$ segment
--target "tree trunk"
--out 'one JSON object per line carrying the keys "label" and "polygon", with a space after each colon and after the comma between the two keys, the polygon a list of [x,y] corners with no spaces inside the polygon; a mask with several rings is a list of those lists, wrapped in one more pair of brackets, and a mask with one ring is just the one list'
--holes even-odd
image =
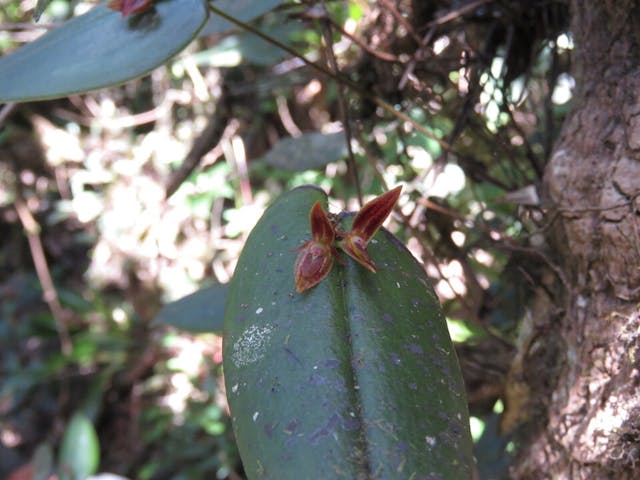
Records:
{"label": "tree trunk", "polygon": [[548,223],[547,238],[550,249],[551,278],[546,288],[541,287],[520,340],[520,354],[512,369],[508,391],[522,408],[507,405],[508,414],[521,418],[526,415],[530,427],[522,444],[521,454],[512,472],[514,478],[621,479],[640,478],[640,56],[640,2],[636,0],[572,0],[572,29],[575,45],[572,61],[576,81],[575,106],[566,121],[545,172],[544,197]]}

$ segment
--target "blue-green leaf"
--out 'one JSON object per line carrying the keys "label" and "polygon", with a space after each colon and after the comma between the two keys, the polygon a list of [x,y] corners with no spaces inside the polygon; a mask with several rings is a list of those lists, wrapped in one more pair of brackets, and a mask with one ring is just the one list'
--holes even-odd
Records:
{"label": "blue-green leaf", "polygon": [[192,333],[221,333],[223,328],[224,314],[224,308],[227,292],[227,285],[213,285],[213,286],[199,290],[178,300],[167,304],[163,307],[155,318],[155,322],[164,323]]}
{"label": "blue-green leaf", "polygon": [[0,101],[24,101],[60,97],[119,84],[148,72],[165,62],[184,48],[197,34],[207,20],[208,10],[203,0],[169,0],[156,3],[144,13],[123,18],[119,12],[112,11],[104,5],[99,5],[87,13],[71,20],[60,27],[45,34],[35,41],[0,59]]}
{"label": "blue-green leaf", "polygon": [[321,168],[344,157],[347,153],[347,147],[345,137],[343,133],[324,134],[319,132],[309,132],[297,137],[288,137],[277,143],[263,158],[268,165],[291,171],[298,171]]}

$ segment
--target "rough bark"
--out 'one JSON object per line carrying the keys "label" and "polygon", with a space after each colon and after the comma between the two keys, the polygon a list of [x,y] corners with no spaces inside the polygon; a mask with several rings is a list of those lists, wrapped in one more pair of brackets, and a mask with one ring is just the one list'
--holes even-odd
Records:
{"label": "rough bark", "polygon": [[565,123],[545,172],[544,192],[549,224],[547,239],[555,266],[545,288],[541,287],[520,339],[520,353],[511,372],[510,396],[519,406],[507,405],[513,421],[527,420],[529,426],[518,461],[512,470],[513,478],[640,479],[640,59],[640,3],[636,0],[572,0],[572,29],[575,45],[573,62],[576,81],[575,106]]}

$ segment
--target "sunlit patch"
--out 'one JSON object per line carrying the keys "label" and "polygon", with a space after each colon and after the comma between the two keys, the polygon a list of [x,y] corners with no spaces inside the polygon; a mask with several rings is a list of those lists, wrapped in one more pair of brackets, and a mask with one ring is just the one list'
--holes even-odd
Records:
{"label": "sunlit patch", "polygon": [[469,420],[470,428],[473,441],[476,442],[480,439],[485,429],[485,422],[481,419],[477,417],[471,416]]}
{"label": "sunlit patch", "polygon": [[563,73],[558,76],[552,95],[552,102],[557,105],[561,105],[566,103],[571,100],[575,86],[575,79],[570,75],[566,73]]}
{"label": "sunlit patch", "polygon": [[433,44],[433,51],[435,55],[439,55],[440,54],[449,46],[450,42],[450,40],[448,36],[443,36],[436,39]]}
{"label": "sunlit patch", "polygon": [[466,177],[463,170],[458,165],[452,164],[447,164],[441,173],[436,174],[435,170],[431,170],[427,176],[426,180],[427,192],[429,196],[446,197],[459,192],[466,186]]}

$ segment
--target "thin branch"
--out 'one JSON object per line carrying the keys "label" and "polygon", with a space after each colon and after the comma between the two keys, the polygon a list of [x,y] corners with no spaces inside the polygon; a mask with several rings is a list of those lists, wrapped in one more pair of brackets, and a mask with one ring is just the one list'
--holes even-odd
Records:
{"label": "thin branch", "polygon": [[43,290],[43,298],[47,304],[54,318],[63,354],[70,355],[72,351],[72,343],[68,331],[65,319],[69,316],[60,303],[48,266],[42,243],[40,237],[40,226],[32,215],[23,198],[21,192],[17,190],[14,204],[16,211],[26,234],[37,275]]}
{"label": "thin branch", "polygon": [[217,145],[222,137],[228,122],[228,108],[226,104],[226,97],[223,87],[223,92],[215,111],[205,128],[194,142],[189,152],[179,168],[172,175],[167,184],[165,191],[165,197],[168,198],[176,192],[181,185],[197,167],[204,156]]}
{"label": "thin branch", "polygon": [[344,36],[350,40],[372,56],[373,56],[383,61],[390,62],[401,62],[396,55],[382,51],[375,50],[370,46],[363,40],[353,35],[348,32],[340,25],[331,18],[329,16],[328,21],[331,21],[332,26]]}
{"label": "thin branch", "polygon": [[[352,135],[349,112],[347,103],[345,97],[342,84],[338,81],[337,85],[338,103],[343,122],[347,148],[349,172],[355,187],[357,199],[360,207],[363,205],[363,201],[358,171],[351,143]],[[323,35],[326,46],[327,58],[331,68],[335,74],[339,74],[339,68],[333,50],[332,34],[331,23],[325,20],[323,22]]]}
{"label": "thin branch", "polygon": [[495,0],[478,0],[478,1],[470,3],[454,10],[449,11],[448,13],[439,17],[433,21],[427,24],[427,28],[435,26],[444,24],[454,20],[461,16],[478,8],[479,7],[489,3],[491,3]]}
{"label": "thin branch", "polygon": [[412,37],[417,44],[421,45],[421,38],[418,36],[413,27],[401,13],[397,9],[393,2],[389,0],[379,0],[380,3],[384,4],[384,5],[394,17],[407,31]]}

